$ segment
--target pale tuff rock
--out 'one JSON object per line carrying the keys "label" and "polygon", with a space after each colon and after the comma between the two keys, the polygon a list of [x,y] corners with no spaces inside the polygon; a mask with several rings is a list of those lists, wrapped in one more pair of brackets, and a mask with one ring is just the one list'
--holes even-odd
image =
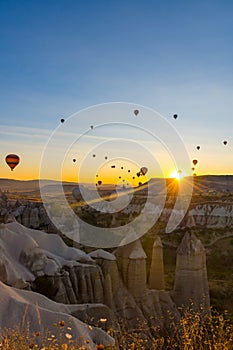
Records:
{"label": "pale tuff rock", "polygon": [[193,209],[189,210],[187,221],[187,226],[203,226],[212,228],[231,227],[233,226],[233,205],[215,204],[202,204],[194,207]]}
{"label": "pale tuff rock", "polygon": [[177,306],[188,305],[192,302],[199,307],[201,304],[204,308],[208,308],[210,304],[208,283],[206,265],[206,257],[205,250],[201,242],[196,237],[193,233],[186,233],[177,251],[177,255],[176,268],[174,289],[172,294],[175,302]]}
{"label": "pale tuff rock", "polygon": [[34,228],[35,229],[40,227],[39,211],[38,208],[32,208],[30,212],[29,223],[30,227]]}
{"label": "pale tuff rock", "polygon": [[146,289],[146,278],[147,280],[146,271],[146,255],[141,245],[140,239],[134,242],[122,247],[117,248],[115,254],[117,258],[117,263],[124,283],[132,295],[136,298],[140,297]]}
{"label": "pale tuff rock", "polygon": [[[35,292],[25,291],[9,287],[0,282],[0,329],[12,328],[16,325],[23,330],[27,326],[31,336],[38,330],[42,336],[42,337],[47,335],[47,331],[53,333],[60,340],[62,336],[62,341],[68,341],[65,337],[65,332],[61,332],[61,327],[53,327],[54,322],[59,325],[59,321],[64,321],[64,324],[69,326],[71,330],[68,332],[72,335],[72,339],[75,339],[79,341],[81,345],[85,345],[86,349],[92,350],[96,349],[96,344],[102,343],[106,346],[114,346],[116,341],[101,329],[94,327],[90,327],[71,315],[72,313],[75,314],[75,305],[72,309],[65,305],[56,303]],[[89,342],[87,346],[86,340]]]}
{"label": "pale tuff rock", "polygon": [[[73,247],[68,247],[56,234],[47,234],[42,231],[26,228],[15,221],[7,224],[0,224],[0,278],[3,282],[15,287],[31,289],[42,294],[57,302],[61,312],[70,312],[83,320],[86,314],[89,318],[94,312],[104,318],[110,317],[110,322],[115,322],[113,311],[122,331],[131,331],[140,327],[140,335],[142,339],[146,339],[145,349],[153,349],[152,335],[157,336],[156,327],[160,327],[162,332],[170,329],[170,315],[176,320],[179,316],[176,306],[172,300],[169,293],[158,289],[158,280],[162,281],[162,245],[159,237],[154,244],[151,268],[150,285],[153,289],[148,290],[146,284],[146,255],[139,240],[117,249],[114,254],[98,249],[88,254]],[[190,297],[197,303],[203,303],[202,295],[206,296],[206,306],[209,302],[208,287],[205,260],[205,251],[200,241],[193,235],[185,235],[181,245],[178,250],[177,261],[176,280],[174,290],[172,294],[174,300],[177,305],[188,305]],[[27,298],[32,298],[33,293],[29,293]],[[157,288],[155,283],[152,277],[156,277]],[[64,311],[65,303],[68,310]]]}
{"label": "pale tuff rock", "polygon": [[149,288],[151,289],[155,289],[160,290],[164,289],[165,284],[164,279],[164,274],[163,253],[163,246],[160,237],[157,237],[155,240],[153,245],[152,258],[150,270],[149,281]]}

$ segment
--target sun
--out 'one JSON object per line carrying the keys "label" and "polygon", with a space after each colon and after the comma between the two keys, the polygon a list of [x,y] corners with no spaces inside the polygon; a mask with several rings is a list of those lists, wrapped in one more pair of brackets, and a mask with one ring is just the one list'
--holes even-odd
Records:
{"label": "sun", "polygon": [[177,181],[181,181],[187,174],[181,170],[174,170],[169,177],[171,178],[175,178]]}

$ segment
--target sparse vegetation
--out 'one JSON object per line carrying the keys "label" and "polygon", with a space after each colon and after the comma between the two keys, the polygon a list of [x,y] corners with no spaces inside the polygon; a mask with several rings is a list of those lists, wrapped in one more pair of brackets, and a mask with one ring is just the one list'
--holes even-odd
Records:
{"label": "sparse vegetation", "polygon": [[[152,344],[154,349],[163,350],[221,350],[233,350],[233,326],[226,312],[222,314],[213,311],[204,315],[202,312],[193,312],[190,308],[183,311],[182,316],[178,322],[173,322],[167,335],[163,334],[155,339],[151,339]],[[51,350],[85,350],[89,349],[89,340],[83,341],[81,346],[77,339],[72,339],[70,329],[65,327],[62,321],[54,327],[60,327],[59,337],[57,337],[51,333],[44,336],[37,332],[30,336],[28,328],[23,331],[16,329],[8,329],[3,330],[0,340],[0,350],[26,350],[30,349]],[[146,345],[149,340],[140,335],[140,331],[136,330],[131,332],[123,332],[119,344],[119,348],[123,350],[138,350],[149,349]],[[108,350],[113,349],[100,344],[96,344],[96,349]],[[108,333],[113,335],[114,331],[110,329]]]}

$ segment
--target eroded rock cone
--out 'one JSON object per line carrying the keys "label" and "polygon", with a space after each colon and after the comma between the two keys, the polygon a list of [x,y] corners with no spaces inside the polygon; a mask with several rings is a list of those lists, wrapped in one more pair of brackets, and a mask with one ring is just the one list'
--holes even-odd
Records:
{"label": "eroded rock cone", "polygon": [[182,242],[178,248],[177,253],[176,267],[174,289],[172,294],[175,302],[177,306],[184,306],[186,307],[192,305],[193,308],[201,308],[208,309],[210,305],[209,291],[207,275],[206,262],[206,258],[205,249],[200,240],[192,233],[187,232],[184,236]]}
{"label": "eroded rock cone", "polygon": [[140,240],[136,241],[122,247],[120,247],[116,250],[115,254],[117,258],[118,267],[122,277],[124,283],[134,298],[140,298],[146,290],[146,282],[147,278],[146,267],[146,255],[142,247]]}
{"label": "eroded rock cone", "polygon": [[160,237],[157,237],[154,242],[152,254],[152,258],[150,271],[149,280],[149,288],[152,289],[163,290],[165,286],[164,278],[164,274],[163,253],[163,246]]}

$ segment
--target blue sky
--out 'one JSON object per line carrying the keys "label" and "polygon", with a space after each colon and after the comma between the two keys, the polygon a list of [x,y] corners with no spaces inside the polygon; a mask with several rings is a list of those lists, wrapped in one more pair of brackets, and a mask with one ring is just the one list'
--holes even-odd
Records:
{"label": "blue sky", "polygon": [[[187,146],[191,158],[197,155],[194,149],[196,144],[201,144],[203,150],[199,173],[232,173],[233,127],[232,117],[233,111],[233,2],[228,0],[218,1],[149,1],[102,1],[87,0],[67,1],[22,1],[0,0],[0,92],[1,96],[0,111],[0,122],[3,158],[7,152],[21,152],[23,157],[30,158],[29,148],[35,153],[32,162],[34,170],[40,158],[40,154],[44,144],[45,135],[58,126],[61,117],[66,117],[83,108],[99,103],[115,101],[133,102],[153,108],[172,122],[173,113],[180,114],[175,125]],[[15,176],[23,177],[27,168],[22,167]],[[10,175],[0,161],[3,176]],[[228,148],[221,146],[224,139],[228,139]],[[36,177],[36,171],[32,176]]]}

